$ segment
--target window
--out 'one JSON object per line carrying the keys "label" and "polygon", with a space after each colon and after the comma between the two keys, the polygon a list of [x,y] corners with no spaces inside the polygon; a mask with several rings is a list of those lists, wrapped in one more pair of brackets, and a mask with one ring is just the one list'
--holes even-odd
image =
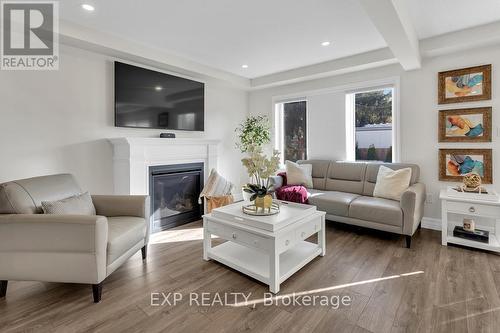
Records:
{"label": "window", "polygon": [[275,148],[281,152],[281,158],[282,164],[286,160],[294,161],[305,159],[307,159],[307,117],[306,113],[307,103],[304,99],[299,101],[277,103],[275,107]]}
{"label": "window", "polygon": [[392,162],[396,160],[394,156],[395,151],[395,134],[393,129],[394,109],[394,103],[393,99],[394,91],[394,87],[387,87],[373,90],[352,93],[346,95],[347,107],[347,137],[348,148],[347,155],[350,160],[362,161],[371,160],[377,161]]}

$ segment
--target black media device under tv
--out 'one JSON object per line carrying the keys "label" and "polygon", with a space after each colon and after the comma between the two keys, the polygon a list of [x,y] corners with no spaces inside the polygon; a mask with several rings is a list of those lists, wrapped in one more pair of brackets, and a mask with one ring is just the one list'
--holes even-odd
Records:
{"label": "black media device under tv", "polygon": [[175,133],[161,133],[160,136],[160,138],[176,138],[176,137]]}
{"label": "black media device under tv", "polygon": [[120,127],[148,128],[157,129],[199,131],[204,131],[204,83],[175,76],[115,61],[115,126]]}
{"label": "black media device under tv", "polygon": [[461,238],[480,242],[484,243],[488,243],[489,241],[489,233],[488,231],[476,229],[475,231],[468,231],[463,229],[465,228],[456,225],[453,231],[453,236]]}

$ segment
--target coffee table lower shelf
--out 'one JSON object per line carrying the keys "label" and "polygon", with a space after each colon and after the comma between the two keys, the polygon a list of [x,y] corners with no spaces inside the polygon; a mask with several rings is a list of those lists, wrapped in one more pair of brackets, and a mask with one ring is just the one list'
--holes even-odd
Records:
{"label": "coffee table lower shelf", "polygon": [[[238,271],[266,284],[270,284],[269,261],[269,255],[251,248],[240,245],[230,241],[228,241],[210,249],[208,253],[209,258],[217,261]],[[280,254],[279,263],[279,283],[283,282],[321,253],[321,248],[316,244],[305,241],[301,241],[292,248],[285,252]]]}

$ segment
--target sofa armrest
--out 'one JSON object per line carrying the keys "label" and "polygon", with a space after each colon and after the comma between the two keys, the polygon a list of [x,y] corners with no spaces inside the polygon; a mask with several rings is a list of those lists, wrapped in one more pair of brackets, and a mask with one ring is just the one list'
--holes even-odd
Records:
{"label": "sofa armrest", "polygon": [[149,196],[141,195],[92,195],[92,200],[97,214],[108,217],[123,216],[129,216],[140,217],[149,219]]}
{"label": "sofa armrest", "polygon": [[0,252],[66,252],[81,253],[106,254],[107,247],[108,231],[107,218],[102,216],[70,215],[19,214],[8,214],[4,215],[0,215]]}
{"label": "sofa armrest", "polygon": [[415,231],[420,223],[423,216],[426,193],[425,185],[422,183],[416,183],[411,186],[402,194],[400,203],[403,214],[404,219],[403,224],[403,234],[412,236]]}
{"label": "sofa armrest", "polygon": [[269,181],[271,186],[272,184],[272,189],[275,190],[276,190],[283,186],[283,179],[281,176],[277,175],[275,176],[273,176],[269,177]]}

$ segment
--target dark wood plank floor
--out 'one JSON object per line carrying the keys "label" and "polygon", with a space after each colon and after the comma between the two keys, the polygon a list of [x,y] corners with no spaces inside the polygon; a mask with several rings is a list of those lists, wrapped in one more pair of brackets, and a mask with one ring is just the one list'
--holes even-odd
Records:
{"label": "dark wood plank floor", "polygon": [[[402,237],[327,222],[327,256],[316,259],[282,284],[280,296],[297,292],[308,292],[312,295],[349,296],[353,303],[336,309],[330,306],[295,306],[291,305],[265,306],[261,303],[239,306],[190,306],[188,299],[189,293],[252,293],[251,300],[260,300],[268,290],[264,285],[216,263],[202,261],[202,233],[200,221],[153,236],[147,261],[142,263],[139,252],[105,281],[101,304],[93,304],[90,286],[39,282],[10,282],[6,298],[0,301],[0,332],[30,331],[35,332],[234,332],[244,331],[269,332],[500,332],[500,257],[489,253],[457,247],[444,247],[440,245],[440,233],[425,229],[417,231],[410,249],[404,249]],[[151,306],[151,292],[179,292],[185,297],[175,306]]]}

